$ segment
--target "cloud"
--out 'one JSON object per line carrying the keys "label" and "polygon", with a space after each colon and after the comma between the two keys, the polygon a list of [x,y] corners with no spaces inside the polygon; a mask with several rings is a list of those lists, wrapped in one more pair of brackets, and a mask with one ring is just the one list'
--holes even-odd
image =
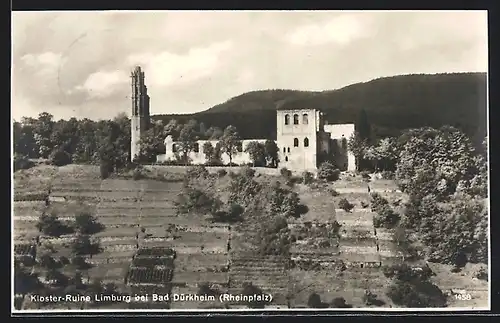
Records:
{"label": "cloud", "polygon": [[86,80],[83,85],[76,87],[76,90],[84,91],[88,92],[89,96],[95,98],[99,98],[106,97],[112,95],[116,91],[121,89],[123,84],[129,82],[129,76],[122,70],[117,70],[115,71],[108,71],[110,72],[102,71],[96,72],[88,76]]}
{"label": "cloud", "polygon": [[216,42],[206,47],[191,48],[185,55],[165,51],[155,54],[146,53],[140,54],[136,54],[129,56],[128,61],[130,65],[142,65],[148,73],[148,85],[166,87],[175,84],[189,83],[196,80],[209,76],[214,72],[221,62],[223,55],[227,55],[228,51],[233,45],[230,41]]}
{"label": "cloud", "polygon": [[322,23],[304,25],[297,28],[286,36],[286,40],[290,43],[294,45],[304,46],[309,45],[323,45],[329,43],[335,43],[341,45],[347,44],[353,40],[365,35],[367,28],[368,21],[363,18],[362,16],[350,14],[344,14]]}
{"label": "cloud", "polygon": [[38,76],[45,77],[52,77],[57,76],[58,71],[65,62],[61,53],[45,52],[40,54],[26,54],[20,58],[21,63],[22,61],[23,67],[29,68],[32,72]]}

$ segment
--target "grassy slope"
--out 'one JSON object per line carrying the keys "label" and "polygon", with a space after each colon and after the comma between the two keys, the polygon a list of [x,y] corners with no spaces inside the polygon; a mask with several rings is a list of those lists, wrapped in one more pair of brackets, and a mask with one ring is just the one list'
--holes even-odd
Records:
{"label": "grassy slope", "polygon": [[[304,306],[310,293],[317,292],[323,296],[325,301],[330,301],[333,297],[342,296],[356,307],[363,307],[361,296],[365,289],[371,289],[389,304],[384,294],[388,281],[378,272],[351,269],[342,277],[338,277],[331,271],[308,272],[293,270],[288,273],[295,290],[300,290],[292,304]],[[106,277],[119,283],[134,251],[125,250],[138,227],[145,220],[131,212],[126,218],[131,220],[131,226],[124,227],[126,221],[122,220],[108,226],[105,231],[99,234],[106,249],[103,253],[94,257],[100,264],[88,271],[91,277]],[[202,255],[199,250],[202,244],[208,249],[212,247],[224,247],[227,236],[221,228],[222,232],[194,233],[187,232],[179,234],[180,239],[175,243],[180,246],[187,243],[188,247],[183,249],[192,254],[179,257],[177,274],[178,280],[196,276],[198,270],[203,271],[216,264],[223,264],[228,257],[222,254]],[[438,274],[432,280],[445,291],[449,289],[464,289],[473,296],[473,301],[464,302],[450,298],[450,306],[460,307],[469,306],[487,306],[488,284],[471,278],[477,266],[469,265],[462,273],[451,273],[447,265],[432,264],[432,269]],[[38,189],[38,185],[31,187],[29,179],[35,175],[46,180],[53,179],[62,185],[76,178],[81,181],[96,181],[97,169],[90,166],[72,166],[59,168],[41,167],[16,173],[16,187],[20,189]],[[313,217],[315,221],[330,222],[335,213],[331,204],[325,202],[331,199],[335,205],[342,196],[348,196],[349,201],[359,208],[362,200],[367,200],[361,193],[355,195],[346,193],[333,198],[324,189],[312,191],[299,184],[296,188],[311,211],[306,217]],[[16,221],[15,230],[34,230],[35,219],[40,213],[40,203],[16,202],[15,217],[22,216],[27,219],[20,221]],[[144,188],[144,185],[158,189],[165,189],[170,199],[175,198],[169,191],[178,184],[128,180],[124,181],[108,181],[110,188],[127,186]],[[148,230],[154,237],[163,237],[164,227],[174,218],[167,216],[157,223],[152,223]],[[356,179],[344,180],[334,183],[333,187],[361,187],[367,184]],[[70,217],[75,211],[73,203],[58,203],[53,205]],[[177,219],[184,225],[191,228],[201,227],[204,223],[198,218]],[[69,248],[59,245],[58,254],[69,256]],[[218,182],[214,188],[221,188],[228,184],[227,176]],[[135,202],[111,202],[105,206],[128,205]],[[268,181],[273,178],[263,174],[256,179],[260,181]],[[117,263],[106,264],[106,258],[116,258]],[[225,279],[217,273],[213,274],[215,280]],[[158,173],[164,171],[168,168],[157,168]],[[383,187],[391,188],[388,183],[383,183]],[[180,173],[180,168],[171,168]],[[247,231],[251,223],[247,223]],[[189,270],[191,263],[194,267]],[[245,230],[241,226],[240,231]]]}

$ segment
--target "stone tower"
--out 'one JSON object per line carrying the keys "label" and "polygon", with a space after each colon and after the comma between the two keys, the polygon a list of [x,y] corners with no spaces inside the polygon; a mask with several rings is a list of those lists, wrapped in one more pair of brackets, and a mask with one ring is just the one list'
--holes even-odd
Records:
{"label": "stone tower", "polygon": [[313,109],[287,110],[278,109],[277,114],[277,143],[279,151],[280,166],[299,171],[316,171],[317,161],[318,140],[317,136],[320,131],[321,124],[320,111]]}
{"label": "stone tower", "polygon": [[141,136],[148,128],[150,122],[149,99],[147,92],[147,88],[145,84],[145,75],[140,66],[138,66],[131,72],[131,91],[132,89],[131,98],[132,102],[131,125],[131,160],[133,161],[135,157],[139,154],[140,148],[140,140]]}

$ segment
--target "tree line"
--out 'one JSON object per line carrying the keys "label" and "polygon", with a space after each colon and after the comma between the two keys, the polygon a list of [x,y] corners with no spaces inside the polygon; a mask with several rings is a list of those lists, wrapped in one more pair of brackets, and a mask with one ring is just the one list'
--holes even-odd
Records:
{"label": "tree line", "polygon": [[[27,168],[33,165],[29,159],[48,159],[53,164],[59,166],[72,163],[101,165],[108,173],[130,165],[131,121],[125,114],[121,114],[111,120],[94,121],[86,118],[55,121],[51,114],[44,112],[36,118],[22,118],[21,122],[15,121],[13,125],[14,147],[15,158],[14,163],[14,169]],[[241,151],[241,137],[236,128],[230,125],[223,129],[215,126],[207,127],[203,122],[199,123],[193,119],[183,123],[173,119],[166,124],[159,120],[152,122],[145,133],[140,137],[141,147],[137,162],[155,162],[158,154],[165,153],[164,139],[169,135],[178,143],[175,162],[185,165],[189,164],[189,154],[200,149],[197,145],[197,140],[219,140],[218,144],[214,147],[207,142],[201,149],[207,158],[206,165],[222,165],[222,155],[226,154],[229,158],[231,164],[234,155]],[[253,142],[244,150],[250,154],[253,166],[265,166],[269,164],[276,167],[278,160],[278,150],[274,141],[269,140],[264,144]]]}

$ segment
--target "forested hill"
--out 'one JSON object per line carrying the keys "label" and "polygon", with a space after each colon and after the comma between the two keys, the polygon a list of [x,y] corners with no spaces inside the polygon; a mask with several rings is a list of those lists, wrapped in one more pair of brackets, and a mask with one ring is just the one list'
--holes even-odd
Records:
{"label": "forested hill", "polygon": [[446,124],[460,128],[472,137],[484,137],[486,133],[486,94],[487,78],[485,73],[451,73],[453,74],[408,75],[380,78],[368,82],[355,84],[336,90],[317,92],[286,90],[269,90],[249,92],[233,98],[202,112],[190,115],[157,115],[152,118],[167,121],[174,118],[180,121],[193,118],[207,126],[217,126],[222,128],[230,124],[236,126],[243,138],[275,138],[276,119],[275,110],[279,108],[315,108],[323,111],[329,123],[343,123],[356,122],[361,110],[365,110],[375,133],[381,135],[393,135],[406,128],[426,126],[438,127]]}

